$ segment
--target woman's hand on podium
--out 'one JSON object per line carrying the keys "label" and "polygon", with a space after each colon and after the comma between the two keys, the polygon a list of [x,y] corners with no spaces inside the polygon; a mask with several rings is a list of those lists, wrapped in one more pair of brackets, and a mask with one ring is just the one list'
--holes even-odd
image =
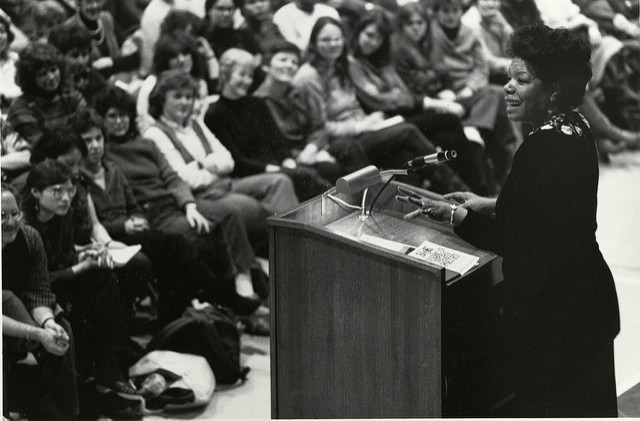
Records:
{"label": "woman's hand on podium", "polygon": [[453,193],[445,194],[444,198],[458,203],[464,208],[473,210],[477,212],[490,215],[495,212],[496,198],[488,198],[482,197],[470,192],[455,192]]}

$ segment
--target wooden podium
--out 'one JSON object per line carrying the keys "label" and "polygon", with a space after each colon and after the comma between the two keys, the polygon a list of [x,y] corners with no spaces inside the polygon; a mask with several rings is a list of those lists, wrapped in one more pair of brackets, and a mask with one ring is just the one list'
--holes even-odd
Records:
{"label": "wooden podium", "polygon": [[[491,390],[499,383],[487,377],[493,339],[490,333],[481,333],[498,309],[488,308],[497,275],[498,259],[491,253],[476,249],[456,236],[448,224],[435,223],[423,217],[404,221],[401,216],[417,208],[394,200],[398,184],[427,196],[434,194],[399,183],[391,183],[382,193],[371,216],[362,220],[357,211],[342,207],[326,197],[317,197],[302,204],[286,214],[269,218],[270,240],[271,314],[271,374],[272,418],[385,418],[489,415],[491,407],[504,396]],[[416,246],[426,240],[479,257],[479,265],[463,276],[397,252],[362,241],[363,234]],[[356,197],[337,196],[352,204],[361,204],[362,192]],[[369,190],[368,204],[377,192],[378,187]]]}

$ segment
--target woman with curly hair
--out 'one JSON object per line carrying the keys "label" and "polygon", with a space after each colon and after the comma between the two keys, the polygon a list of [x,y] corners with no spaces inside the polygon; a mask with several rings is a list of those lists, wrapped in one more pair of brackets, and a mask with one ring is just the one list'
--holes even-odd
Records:
{"label": "woman with curly hair", "polygon": [[22,88],[23,94],[14,101],[9,110],[9,122],[18,133],[32,145],[38,141],[45,130],[53,127],[66,124],[68,120],[78,109],[86,106],[86,101],[80,92],[72,88],[67,88],[64,83],[65,77],[64,73],[65,67],[63,56],[56,48],[49,44],[40,42],[33,42],[22,52],[16,66],[16,78],[18,85]]}
{"label": "woman with curly hair", "polygon": [[509,81],[504,87],[507,112],[511,120],[529,124],[533,128],[515,154],[512,168],[498,199],[486,199],[465,192],[447,195],[451,202],[425,200],[425,212],[429,217],[450,222],[458,235],[478,247],[491,250],[503,257],[503,270],[507,301],[509,350],[516,368],[514,417],[617,417],[617,409],[613,351],[613,341],[620,328],[618,304],[613,277],[599,249],[595,234],[597,209],[598,161],[595,142],[588,122],[575,110],[582,102],[591,73],[589,46],[565,29],[555,29],[539,24],[519,28],[510,38],[509,53],[514,58],[509,68]]}

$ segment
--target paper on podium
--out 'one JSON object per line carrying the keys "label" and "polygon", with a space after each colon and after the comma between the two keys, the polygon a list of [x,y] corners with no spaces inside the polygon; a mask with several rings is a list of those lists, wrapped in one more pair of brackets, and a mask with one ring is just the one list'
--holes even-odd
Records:
{"label": "paper on podium", "polygon": [[112,248],[108,249],[110,255],[114,263],[118,265],[123,265],[127,263],[133,256],[141,250],[141,245],[134,245],[121,248]]}
{"label": "paper on podium", "polygon": [[463,275],[472,268],[478,264],[479,258],[462,252],[439,245],[428,241],[425,241],[407,255],[426,261],[435,265],[440,266]]}

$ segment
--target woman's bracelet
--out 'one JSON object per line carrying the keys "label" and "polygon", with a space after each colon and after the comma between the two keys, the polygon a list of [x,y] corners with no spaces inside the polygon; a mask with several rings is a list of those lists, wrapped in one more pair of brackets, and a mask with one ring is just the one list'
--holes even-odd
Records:
{"label": "woman's bracelet", "polygon": [[26,339],[27,341],[31,341],[30,337],[30,333],[32,329],[32,327],[30,324],[27,328],[26,333]]}
{"label": "woman's bracelet", "polygon": [[450,218],[450,223],[453,227],[454,223],[454,219],[455,213],[458,208],[458,206],[454,204],[450,204],[451,211]]}
{"label": "woman's bracelet", "polygon": [[44,328],[45,328],[46,323],[50,320],[54,320],[56,319],[52,316],[48,316],[50,317],[45,318],[41,324],[41,327]]}

